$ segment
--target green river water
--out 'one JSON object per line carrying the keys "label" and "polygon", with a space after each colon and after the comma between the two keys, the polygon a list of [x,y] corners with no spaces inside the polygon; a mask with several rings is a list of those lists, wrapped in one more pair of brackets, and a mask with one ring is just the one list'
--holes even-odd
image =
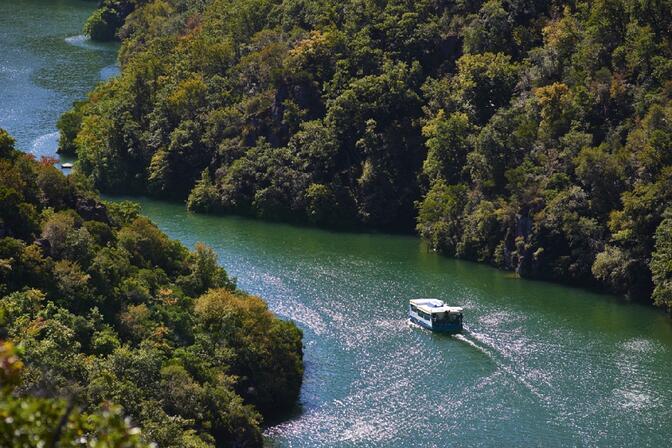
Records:
{"label": "green river water", "polygon": [[82,25],[95,6],[96,1],[76,0],[0,0],[0,126],[12,134],[20,148],[39,157],[44,156],[54,156],[58,140],[56,122],[61,113],[69,109],[74,101],[82,99],[94,84],[117,73],[116,52],[118,45],[93,43],[82,35]]}
{"label": "green river water", "polygon": [[[523,280],[484,266],[444,258],[427,251],[417,238],[376,234],[337,233],[231,217],[201,216],[187,213],[182,205],[134,197],[165,233],[191,247],[199,240],[213,246],[241,288],[264,297],[276,314],[295,321],[304,331],[306,372],[299,409],[282,423],[271,423],[266,432],[268,445],[281,447],[356,446],[412,447],[481,446],[606,446],[663,447],[672,445],[672,323],[662,312],[616,298],[558,285]],[[54,125],[59,113],[101,78],[114,71],[114,48],[92,45],[77,34],[92,5],[78,0],[0,0],[0,124],[15,134],[23,150],[52,155],[55,146]],[[440,336],[408,325],[406,317],[407,299],[420,296],[435,296],[465,307],[465,334],[457,337]]]}

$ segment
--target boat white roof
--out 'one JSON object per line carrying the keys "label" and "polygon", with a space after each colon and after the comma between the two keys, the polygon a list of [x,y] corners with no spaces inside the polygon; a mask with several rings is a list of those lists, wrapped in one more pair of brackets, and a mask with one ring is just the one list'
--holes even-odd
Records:
{"label": "boat white roof", "polygon": [[460,307],[454,306],[449,306],[445,304],[442,300],[431,298],[420,298],[410,300],[410,304],[414,305],[424,312],[429,314],[446,312],[451,313],[462,313],[464,308]]}

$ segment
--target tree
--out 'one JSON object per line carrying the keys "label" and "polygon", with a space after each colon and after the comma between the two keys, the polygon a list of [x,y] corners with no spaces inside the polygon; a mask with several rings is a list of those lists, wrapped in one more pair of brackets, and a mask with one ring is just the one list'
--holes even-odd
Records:
{"label": "tree", "polygon": [[652,296],[655,304],[672,312],[672,209],[668,209],[663,215],[663,219],[657,229],[655,235],[655,247],[650,264],[650,268],[653,276],[654,290]]}
{"label": "tree", "polygon": [[591,196],[591,206],[597,213],[606,214],[620,206],[620,196],[624,188],[624,164],[621,157],[617,154],[608,154],[606,144],[596,148],[583,148],[574,161],[576,168],[576,173],[580,180]]}
{"label": "tree", "polygon": [[189,293],[195,296],[206,292],[210,289],[227,288],[233,290],[235,289],[235,280],[230,280],[225,270],[217,264],[217,256],[213,249],[201,243],[197,243],[194,252],[190,254],[190,274],[182,278],[181,282]]}
{"label": "tree", "polygon": [[0,128],[0,158],[4,159],[8,158],[15,153],[14,144],[15,146],[15,141],[6,130]]}
{"label": "tree", "polygon": [[462,170],[466,162],[467,156],[471,148],[469,141],[469,135],[473,128],[470,124],[468,116],[464,113],[456,112],[447,117],[442,109],[423,129],[423,134],[427,139],[426,144],[428,148],[428,153],[423,165],[423,173],[428,177],[430,184],[442,178],[449,183],[458,183],[462,178]]}
{"label": "tree", "polygon": [[76,155],[77,146],[75,142],[77,135],[81,129],[83,114],[84,114],[83,109],[86,102],[75,102],[72,108],[61,115],[57,123],[57,127],[59,131],[59,141],[58,152],[63,155],[74,156]]}
{"label": "tree", "polygon": [[513,39],[512,27],[509,15],[505,10],[500,0],[491,0],[484,2],[478,13],[474,18],[470,26],[466,28],[464,47],[466,53],[500,52],[511,51],[515,51],[515,43]]}
{"label": "tree", "polygon": [[186,251],[182,245],[168,239],[148,218],[140,217],[128,225],[121,228],[117,235],[119,247],[124,248],[131,256],[136,265],[150,268],[159,267],[169,274],[173,274],[183,272],[185,267]]}
{"label": "tree", "polygon": [[571,122],[577,115],[576,109],[571,91],[565,84],[559,83],[553,84],[535,89],[534,93],[541,108],[539,128],[540,138],[544,140],[556,139],[569,131]]}
{"label": "tree", "polygon": [[[21,348],[19,362],[10,344],[0,343],[0,445],[10,447],[47,446],[136,447],[159,443],[163,446],[210,448],[217,446],[262,446],[261,413],[282,412],[292,407],[298,398],[303,372],[301,333],[294,324],[277,319],[262,300],[237,291],[235,283],[218,264],[215,252],[200,243],[192,254],[178,242],[171,240],[139,212],[138,204],[124,203],[102,206],[90,184],[77,176],[66,178],[50,165],[30,159],[11,149],[7,159],[0,159],[0,190],[8,207],[0,210],[0,327],[0,336]],[[231,339],[223,338],[224,331],[212,331],[200,321],[194,302],[205,292],[235,295],[237,305],[231,308],[243,318],[230,321],[220,316],[236,335]],[[44,191],[56,184],[70,187],[72,198],[57,203],[55,192]],[[17,229],[25,240],[5,235]],[[130,419],[147,431],[128,427]],[[32,231],[32,225],[41,225],[42,233]],[[46,172],[46,183],[38,177]],[[20,380],[17,371],[26,370]]]}
{"label": "tree", "polygon": [[190,193],[187,202],[187,206],[189,210],[199,212],[212,212],[221,208],[219,205],[220,200],[217,188],[213,183],[206,168],[202,173],[200,178],[196,183]]}
{"label": "tree", "polygon": [[468,189],[463,185],[448,185],[442,179],[434,183],[419,207],[417,229],[419,233],[430,245],[433,249],[449,255],[455,255],[457,247],[463,227],[462,219]]}
{"label": "tree", "polygon": [[100,2],[99,8],[95,10],[85,23],[84,32],[94,40],[101,41],[108,41],[114,39],[117,31],[123,24],[125,18],[133,11],[136,6],[137,0],[105,0]]}
{"label": "tree", "polygon": [[62,400],[29,396],[19,397],[14,395],[15,388],[21,385],[24,363],[19,359],[13,344],[4,341],[0,346],[0,413],[3,417],[0,421],[0,445],[10,448],[19,448],[52,444],[64,447],[129,448],[137,448],[150,446],[142,442],[139,429],[130,426],[116,406],[107,406],[95,413],[85,413],[73,403]]}
{"label": "tree", "polygon": [[267,414],[294,401],[299,394],[303,370],[302,361],[301,331],[293,324],[273,319],[264,302],[256,297],[246,296],[224,289],[215,289],[200,297],[195,304],[195,312],[200,324],[215,343],[223,343],[239,351],[239,355],[232,365],[232,373],[240,375],[245,379],[237,385],[243,396],[256,405],[262,412]]}
{"label": "tree", "polygon": [[[139,1],[105,0],[89,24],[114,33],[122,40],[120,76],[101,84],[61,120],[63,134],[73,135],[81,170],[99,189],[114,193],[131,192],[187,199],[193,211],[239,213],[262,218],[337,227],[354,226],[405,231],[415,229],[435,247],[450,255],[486,260],[524,275],[602,286],[616,292],[649,297],[653,287],[649,265],[654,249],[654,235],[669,204],[672,135],[669,80],[672,76],[671,11],[669,0],[629,2],[618,0],[576,1],[502,0],[442,2],[428,0],[383,2],[350,0],[336,4],[322,0]],[[30,240],[44,206],[62,207],[67,195],[37,197],[33,169],[4,170],[0,165],[0,234]],[[55,187],[66,182],[46,170],[40,175]],[[184,255],[178,277],[189,276]],[[19,222],[33,222],[32,230],[15,225]],[[158,260],[143,260],[146,271]],[[613,265],[618,279],[604,272]],[[80,184],[70,181],[75,197]]]}
{"label": "tree", "polygon": [[75,231],[76,218],[76,214],[70,211],[63,211],[52,215],[43,225],[42,232],[42,238],[48,242],[49,246],[49,253],[52,257],[57,258],[63,257],[68,246],[67,239],[71,233]]}
{"label": "tree", "polygon": [[517,79],[519,67],[516,63],[512,62],[510,56],[502,53],[491,53],[487,52],[482,54],[465,54],[457,62],[458,72],[453,82],[455,91],[453,97],[458,107],[468,112],[474,119],[475,123],[481,125],[487,122],[499,108],[508,104],[512,94]]}

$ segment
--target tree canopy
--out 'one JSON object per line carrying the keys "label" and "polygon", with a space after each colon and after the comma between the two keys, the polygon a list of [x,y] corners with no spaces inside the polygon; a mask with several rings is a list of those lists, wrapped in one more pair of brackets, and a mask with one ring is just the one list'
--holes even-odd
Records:
{"label": "tree canopy", "polygon": [[292,410],[298,398],[303,376],[302,333],[292,322],[283,321],[271,313],[263,300],[238,290],[234,281],[218,263],[213,249],[198,243],[193,252],[164,235],[151,221],[140,215],[137,204],[101,201],[81,174],[65,176],[48,160],[37,161],[13,148],[13,139],[0,129],[0,342],[0,357],[0,445],[9,447],[50,446],[133,447],[156,446],[167,447],[262,446],[261,425],[264,418]]}
{"label": "tree canopy", "polygon": [[[480,0],[471,2],[346,0],[337,4],[318,0],[153,0],[133,3],[115,35],[122,40],[122,75],[101,85],[62,119],[62,147],[76,149],[82,172],[105,191],[146,193],[185,200],[192,211],[241,213],[266,218],[341,227],[353,226],[406,231],[416,228],[433,248],[449,255],[488,262],[526,276],[594,285],[634,297],[650,298],[658,280],[651,267],[655,235],[670,204],[672,37],[672,3],[668,0],[654,2],[617,0],[581,1]],[[113,2],[106,2],[96,15],[105,14]]]}

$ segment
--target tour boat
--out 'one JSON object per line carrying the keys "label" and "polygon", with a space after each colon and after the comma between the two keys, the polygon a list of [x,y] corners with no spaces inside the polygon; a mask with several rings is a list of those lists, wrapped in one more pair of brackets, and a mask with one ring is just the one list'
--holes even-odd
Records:
{"label": "tour boat", "polygon": [[73,168],[73,164],[71,163],[62,163],[61,166],[63,169],[69,169]]}
{"label": "tour boat", "polygon": [[448,306],[441,300],[429,298],[411,299],[409,306],[409,317],[412,322],[436,332],[448,333],[453,334],[461,332],[463,328],[463,307]]}

